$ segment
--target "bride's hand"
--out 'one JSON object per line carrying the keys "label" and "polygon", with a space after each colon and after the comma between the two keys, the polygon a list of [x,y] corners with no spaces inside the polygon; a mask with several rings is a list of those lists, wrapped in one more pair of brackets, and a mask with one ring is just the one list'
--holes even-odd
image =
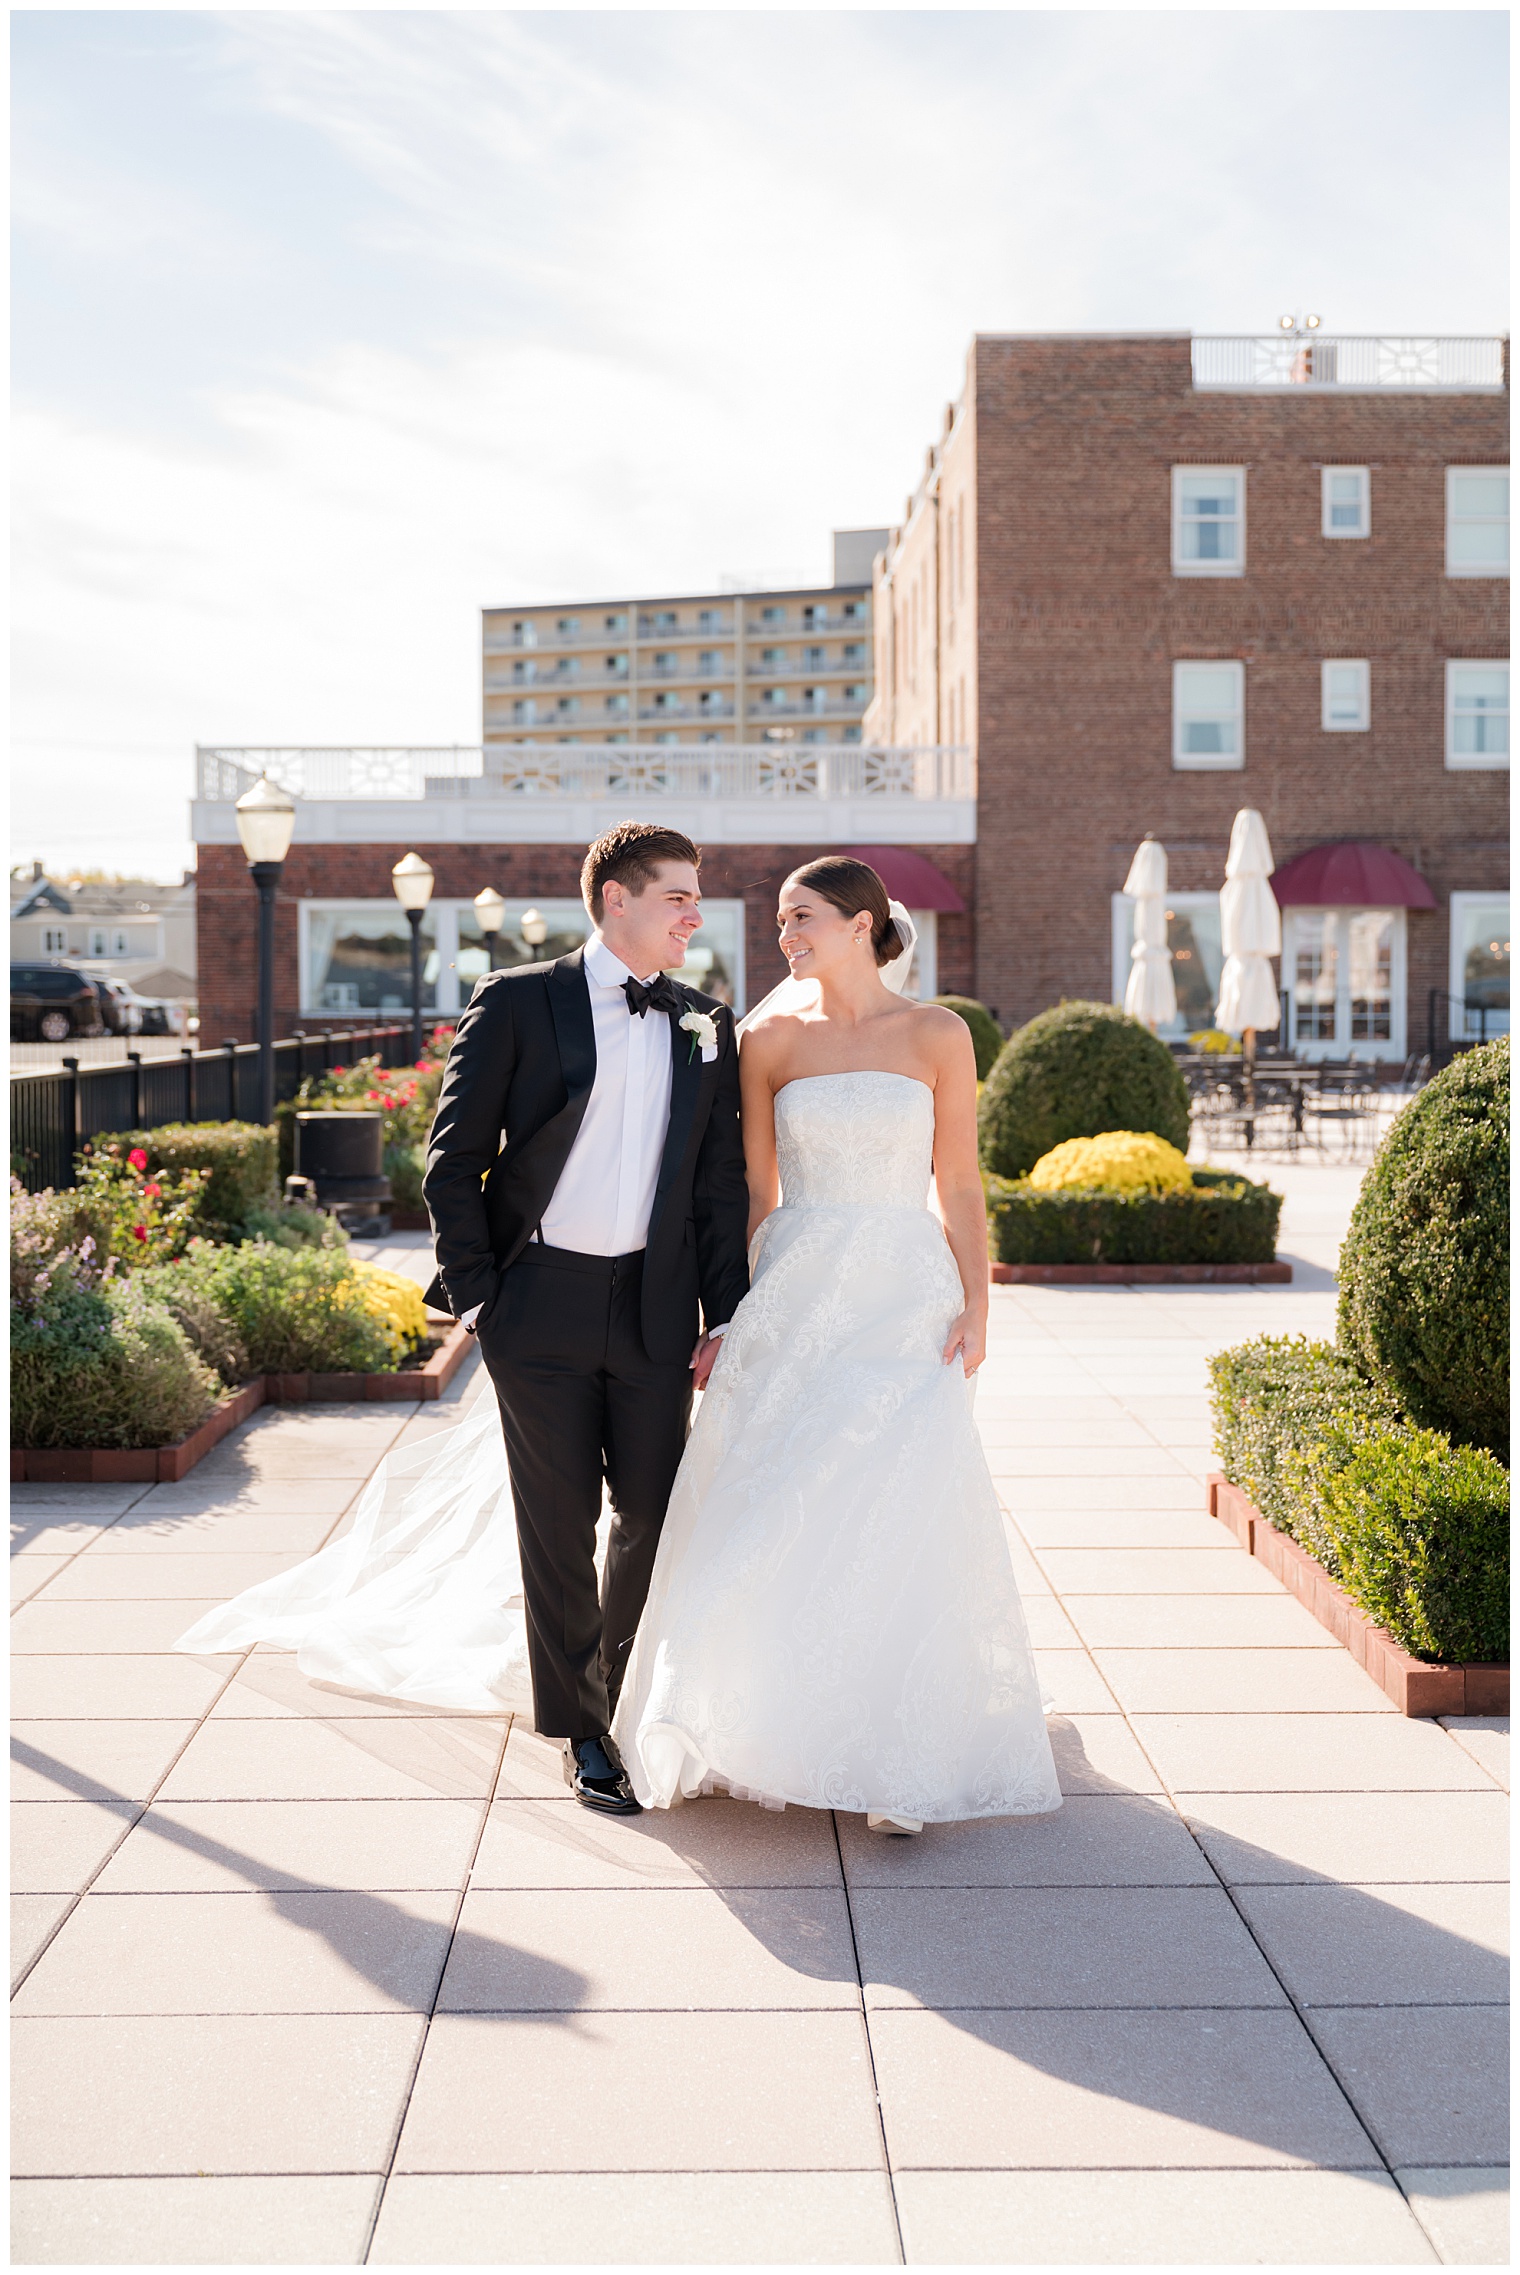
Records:
{"label": "bride's hand", "polygon": [[965,1375],[969,1377],[982,1365],[986,1355],[986,1320],[964,1310],[952,1323],[943,1354],[943,1363],[949,1365],[959,1353],[962,1360]]}

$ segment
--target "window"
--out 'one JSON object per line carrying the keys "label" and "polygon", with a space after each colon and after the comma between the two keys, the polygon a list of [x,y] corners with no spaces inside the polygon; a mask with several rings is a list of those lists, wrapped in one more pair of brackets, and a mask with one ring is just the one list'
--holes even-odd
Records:
{"label": "window", "polygon": [[840,691],[842,699],[847,702],[859,702],[864,703],[867,699],[867,689],[864,684],[846,684]]}
{"label": "window", "polygon": [[786,663],[786,654],[784,650],[774,647],[766,647],[761,650],[760,663],[765,669],[779,669]]}
{"label": "window", "polygon": [[580,621],[578,617],[569,616],[557,618],[556,629],[558,634],[562,637],[578,637],[580,632]]}
{"label": "window", "polygon": [[1370,534],[1370,469],[1363,467],[1326,467],[1322,467],[1322,534],[1329,538],[1364,538]]}
{"label": "window", "polygon": [[1325,732],[1361,732],[1370,729],[1370,667],[1367,661],[1338,660],[1321,662],[1321,727]]}
{"label": "window", "polygon": [[721,670],[722,658],[719,650],[705,649],[698,652],[697,667],[699,674],[706,676],[717,676]]}
{"label": "window", "polygon": [[513,644],[526,648],[536,647],[538,638],[537,625],[525,620],[514,620],[512,627]]}
{"label": "window", "polygon": [[1452,577],[1507,577],[1509,573],[1509,468],[1447,468],[1447,513],[1446,574]]}
{"label": "window", "polygon": [[538,704],[534,698],[514,700],[513,707],[514,720],[524,724],[531,724],[536,721],[538,714]]}
{"label": "window", "polygon": [[1192,576],[1232,576],[1243,574],[1245,553],[1244,468],[1173,468],[1173,574]]}
{"label": "window", "polygon": [[578,677],[580,669],[580,659],[576,657],[562,657],[556,661],[555,676],[561,680]]}
{"label": "window", "polygon": [[866,656],[864,642],[847,642],[841,648],[841,660],[844,664],[859,666],[865,664]]}
{"label": "window", "polygon": [[847,602],[842,605],[841,614],[842,621],[849,623],[855,623],[861,621],[864,617],[866,612],[864,603],[852,602]]}
{"label": "window", "polygon": [[1454,1040],[1483,1040],[1509,1031],[1509,895],[1505,893],[1452,892],[1450,899],[1449,1039]]}
{"label": "window", "polygon": [[109,953],[108,944],[108,935],[105,929],[96,927],[89,930],[89,955],[93,958],[103,958]]}
{"label": "window", "polygon": [[803,650],[803,659],[805,667],[811,669],[826,669],[826,651],[822,645],[810,645]]}
{"label": "window", "polygon": [[45,928],[43,936],[43,948],[45,954],[64,953],[67,947],[67,934],[64,928]]}
{"label": "window", "polygon": [[773,605],[762,608],[761,613],[761,622],[766,625],[779,625],[784,624],[786,616],[784,607]]}
{"label": "window", "polygon": [[698,628],[702,631],[711,633],[722,629],[720,612],[711,608],[705,608],[698,611]]}
{"label": "window", "polygon": [[1403,910],[1328,908],[1291,908],[1284,913],[1283,986],[1288,998],[1289,1044],[1305,1056],[1323,1057],[1351,1050],[1364,1057],[1402,1057],[1405,1049],[1405,918]]}
{"label": "window", "polygon": [[657,651],[653,657],[653,671],[656,676],[674,676],[678,668],[678,657],[674,651]]}
{"label": "window", "polygon": [[[404,1012],[411,1002],[409,925],[401,909],[381,902],[351,904],[302,902],[300,908],[302,949],[303,1009],[314,1012]],[[422,917],[423,1008],[437,1009],[440,908],[432,903]]]}
{"label": "window", "polygon": [[613,654],[605,657],[605,672],[618,677],[626,677],[628,673],[628,658],[626,654]]}
{"label": "window", "polygon": [[827,709],[829,697],[829,690],[822,687],[809,687],[802,690],[802,702],[806,708],[816,711]]}
{"label": "window", "polygon": [[563,718],[572,717],[578,714],[580,708],[579,697],[558,697],[556,704],[556,713],[558,717]]}
{"label": "window", "polygon": [[609,713],[625,714],[629,706],[629,699],[627,693],[613,693],[604,698],[604,707]]}
{"label": "window", "polygon": [[627,616],[625,612],[608,613],[604,616],[603,629],[608,633],[622,633],[627,631]]}
{"label": "window", "polygon": [[1446,665],[1446,768],[1452,770],[1507,768],[1509,761],[1509,667],[1507,662],[1450,661]]}
{"label": "window", "polygon": [[1173,664],[1173,766],[1180,770],[1241,769],[1244,763],[1244,665],[1238,661],[1178,661]]}
{"label": "window", "polygon": [[[1178,1039],[1213,1024],[1222,968],[1221,923],[1218,892],[1169,894],[1167,902],[1167,943],[1170,948],[1177,1013],[1175,1020],[1158,1031],[1167,1038]],[[1134,932],[1134,901],[1121,893],[1112,896],[1112,1000],[1122,1003],[1130,969]]]}
{"label": "window", "polygon": [[535,659],[515,662],[512,667],[512,677],[514,684],[524,684],[534,681],[537,675],[537,665]]}
{"label": "window", "polygon": [[671,608],[655,612],[653,620],[656,629],[673,631],[677,628],[678,620],[677,612]]}

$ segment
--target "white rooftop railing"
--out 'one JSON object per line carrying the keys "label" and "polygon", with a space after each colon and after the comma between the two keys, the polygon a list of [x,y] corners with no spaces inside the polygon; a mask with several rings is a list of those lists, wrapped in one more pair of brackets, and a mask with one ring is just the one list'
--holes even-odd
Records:
{"label": "white rooftop railing", "polygon": [[1325,335],[1284,332],[1259,336],[1196,336],[1191,344],[1195,387],[1233,388],[1288,385],[1411,388],[1498,388],[1504,381],[1504,339],[1500,336],[1443,336]]}
{"label": "white rooftop railing", "polygon": [[790,741],[755,745],[533,744],[407,748],[267,748],[197,746],[197,797],[203,804],[232,804],[265,772],[294,796],[308,800],[381,800],[531,797],[601,801],[611,798],[743,799],[802,798],[821,800],[869,797],[964,801],[976,796],[975,760],[969,747],[812,744]]}

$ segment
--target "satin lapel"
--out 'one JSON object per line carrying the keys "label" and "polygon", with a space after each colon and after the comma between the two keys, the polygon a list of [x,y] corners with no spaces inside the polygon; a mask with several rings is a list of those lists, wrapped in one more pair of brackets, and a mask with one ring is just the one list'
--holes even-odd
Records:
{"label": "satin lapel", "polygon": [[693,1037],[679,1028],[679,1018],[691,1007],[681,989],[679,1010],[668,1014],[672,1041],[672,1076],[669,1120],[657,1183],[655,1203],[650,1230],[652,1235],[666,1193],[684,1153],[699,1092],[703,1068],[699,1050],[693,1047]]}
{"label": "satin lapel", "polygon": [[584,1115],[585,1105],[594,1082],[597,1065],[595,1035],[588,985],[582,965],[582,951],[576,950],[556,962],[549,977],[548,993],[567,1097],[565,1113],[573,1111],[576,1128]]}

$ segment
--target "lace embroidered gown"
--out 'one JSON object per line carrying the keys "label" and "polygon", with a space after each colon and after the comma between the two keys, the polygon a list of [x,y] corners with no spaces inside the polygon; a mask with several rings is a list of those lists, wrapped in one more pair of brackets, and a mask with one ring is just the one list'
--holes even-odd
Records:
{"label": "lace embroidered gown", "polygon": [[964,1297],[940,1223],[927,1207],[934,1124],[933,1093],[907,1076],[864,1072],[799,1078],[776,1095],[776,1127],[783,1202],[757,1233],[752,1286],[727,1333],[677,1479],[613,1731],[637,1796],[648,1807],[719,1788],[766,1803],[889,1813],[938,1822],[1052,1811],[1060,1801],[1038,1685],[1002,1522],[959,1363],[946,1368],[939,1354]]}

